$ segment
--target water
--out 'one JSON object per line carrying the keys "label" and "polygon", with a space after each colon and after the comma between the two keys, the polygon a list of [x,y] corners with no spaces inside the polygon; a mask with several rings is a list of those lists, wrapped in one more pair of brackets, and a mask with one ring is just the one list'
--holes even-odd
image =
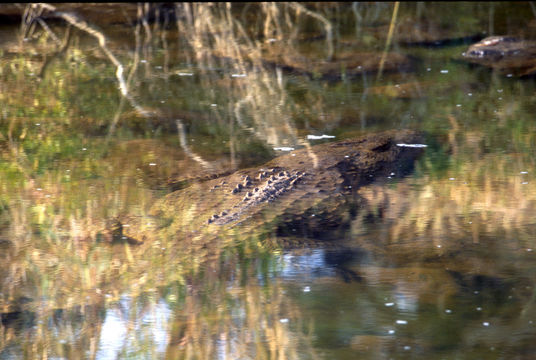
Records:
{"label": "water", "polygon": [[[377,69],[362,73],[363,67],[377,65],[386,43],[393,4],[320,4],[307,7],[317,18],[291,4],[230,6],[236,21],[231,27],[225,5],[179,5],[161,9],[137,28],[123,16],[137,17],[138,5],[123,5],[125,12],[80,6],[70,8],[107,35],[109,50],[124,67],[122,96],[116,66],[85,31],[73,29],[65,51],[42,27],[28,30],[22,48],[18,40],[20,22],[7,17],[0,27],[1,149],[0,174],[0,314],[0,358],[95,358],[288,359],[529,358],[534,351],[536,311],[534,292],[536,173],[534,161],[534,78],[522,79],[464,63],[460,54],[485,34],[534,35],[530,4],[401,4],[397,18],[404,30],[396,31],[390,49],[399,57],[387,59],[381,75]],[[102,230],[113,226],[113,219],[125,214],[145,215],[154,201],[172,190],[185,188],[210,175],[263,164],[283,151],[383,130],[408,128],[425,131],[425,149],[413,173],[403,178],[394,173],[384,184],[374,184],[358,190],[366,206],[347,216],[346,226],[324,239],[279,237],[274,232],[261,239],[244,238],[240,233],[206,244],[180,238],[194,250],[186,256],[175,239],[162,239],[138,246],[119,241],[112,244]],[[48,22],[60,43],[69,37],[63,22]],[[372,65],[350,66],[365,51]],[[321,67],[331,53],[338,66]],[[196,24],[186,15],[197,11]],[[293,65],[293,72],[280,64]]]}

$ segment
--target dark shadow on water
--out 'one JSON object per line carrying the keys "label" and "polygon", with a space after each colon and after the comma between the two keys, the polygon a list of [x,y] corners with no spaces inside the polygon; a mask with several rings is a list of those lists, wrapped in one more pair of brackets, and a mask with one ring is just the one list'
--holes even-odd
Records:
{"label": "dark shadow on water", "polygon": [[324,254],[324,259],[326,266],[330,267],[335,270],[336,275],[342,278],[346,283],[355,282],[363,282],[364,278],[358,273],[350,268],[361,262],[367,258],[367,253],[359,249],[342,248],[340,249],[335,249],[327,250]]}

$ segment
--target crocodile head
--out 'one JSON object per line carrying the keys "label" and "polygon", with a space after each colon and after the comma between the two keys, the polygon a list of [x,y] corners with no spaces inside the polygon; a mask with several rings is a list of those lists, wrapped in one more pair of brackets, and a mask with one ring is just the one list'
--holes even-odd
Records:
{"label": "crocodile head", "polygon": [[497,61],[505,56],[514,55],[521,51],[526,44],[523,40],[507,36],[492,36],[486,38],[479,42],[470,46],[467,51],[463,53],[463,56],[467,58],[478,59],[482,61]]}
{"label": "crocodile head", "polygon": [[509,36],[492,36],[486,38],[479,42],[470,46],[462,55],[464,59],[469,62],[489,67],[518,76],[532,75],[535,71],[536,65],[534,59],[536,55],[536,42],[532,40],[517,38]]}
{"label": "crocodile head", "polygon": [[370,136],[331,144],[329,151],[332,155],[324,166],[336,168],[344,179],[344,185],[351,186],[360,186],[365,185],[380,178],[387,178],[403,176],[413,170],[414,160],[419,156],[426,145],[422,144],[423,140],[422,134],[411,130],[403,130],[401,131],[389,131]]}

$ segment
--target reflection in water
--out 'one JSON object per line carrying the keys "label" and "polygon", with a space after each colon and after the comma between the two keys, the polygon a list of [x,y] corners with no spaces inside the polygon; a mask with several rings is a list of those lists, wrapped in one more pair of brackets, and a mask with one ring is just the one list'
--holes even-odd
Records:
{"label": "reflection in water", "polygon": [[96,355],[100,358],[113,358],[117,356],[122,348],[127,334],[127,326],[121,316],[116,315],[117,310],[113,309],[109,309],[102,327],[100,336],[99,351]]}
{"label": "reflection in water", "polygon": [[[310,254],[297,254],[293,252],[285,254],[282,258],[282,265],[283,269],[278,276],[291,280],[312,281],[318,277],[341,277],[345,282],[362,281],[361,276],[356,272],[348,267],[349,264],[354,265],[362,260],[367,255],[357,249],[343,248],[338,249],[318,249],[312,250]],[[303,275],[308,275],[309,279],[303,279]]]}
{"label": "reflection in water", "polygon": [[195,161],[199,163],[204,169],[214,172],[214,170],[211,164],[204,160],[198,155],[196,153],[192,152],[187,143],[183,124],[181,120],[177,119],[176,121],[178,132],[180,144],[181,148],[184,150],[185,154]]}
{"label": "reflection in water", "polygon": [[278,275],[278,276],[289,280],[293,280],[309,284],[313,281],[315,277],[327,277],[334,276],[335,272],[333,268],[325,266],[325,251],[322,249],[311,250],[310,254],[303,254],[287,253],[281,256],[281,265],[282,269]]}
{"label": "reflection in water", "polygon": [[[534,79],[515,79],[453,61],[488,27],[505,34],[533,36],[532,16],[524,4],[400,4],[395,17],[392,4],[178,4],[157,6],[131,4],[94,6],[58,4],[55,10],[78,13],[78,17],[62,17],[84,31],[96,24],[107,40],[97,48],[95,39],[42,15],[42,5],[28,5],[24,41],[18,41],[16,29],[6,23],[0,30],[0,157],[0,316],[0,358],[274,358],[514,358],[534,352],[536,309],[534,301],[534,201]],[[125,213],[140,217],[168,189],[194,188],[211,177],[267,161],[276,147],[310,147],[305,135],[330,134],[341,140],[363,132],[412,127],[427,131],[425,154],[413,176],[388,175],[384,184],[364,187],[355,192],[357,206],[341,214],[350,228],[323,240],[270,233],[265,238],[245,241],[241,233],[199,245],[194,237],[181,241],[165,239],[133,247],[114,234],[114,219]],[[395,29],[388,55],[378,52],[387,44],[389,26]],[[221,256],[207,261],[208,246],[216,247]],[[134,112],[123,109],[126,92]],[[268,244],[288,244],[290,249],[271,249]],[[129,78],[118,78],[118,63]],[[382,77],[376,59],[385,59]]]}
{"label": "reflection in water", "polygon": [[110,306],[106,311],[105,319],[100,332],[100,341],[98,347],[97,357],[102,359],[115,358],[131,353],[139,346],[139,342],[143,344],[149,344],[152,349],[153,357],[158,357],[165,353],[168,343],[169,323],[172,312],[168,305],[161,299],[156,303],[144,308],[140,317],[131,318],[129,311],[136,309],[138,305],[126,296],[123,296],[116,306]]}

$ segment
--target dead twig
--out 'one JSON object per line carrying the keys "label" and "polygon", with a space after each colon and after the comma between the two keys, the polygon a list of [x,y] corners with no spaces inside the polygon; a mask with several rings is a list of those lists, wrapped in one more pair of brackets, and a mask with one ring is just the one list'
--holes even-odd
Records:
{"label": "dead twig", "polygon": [[96,29],[86,22],[74,14],[70,13],[57,11],[55,6],[45,3],[40,3],[38,4],[33,4],[34,7],[40,7],[51,12],[53,16],[57,16],[70,24],[96,38],[101,49],[113,64],[116,68],[116,75],[119,85],[120,92],[141,115],[147,117],[151,117],[152,113],[141,106],[136,102],[130,93],[124,77],[124,67],[122,64],[107,46],[107,38],[102,32]]}
{"label": "dead twig", "polygon": [[392,16],[386,41],[385,47],[380,60],[379,68],[377,78],[378,79],[381,77],[383,70],[384,65],[387,55],[389,48],[390,48],[393,36],[396,23],[397,15],[400,3],[398,1],[396,2],[395,2]]}

